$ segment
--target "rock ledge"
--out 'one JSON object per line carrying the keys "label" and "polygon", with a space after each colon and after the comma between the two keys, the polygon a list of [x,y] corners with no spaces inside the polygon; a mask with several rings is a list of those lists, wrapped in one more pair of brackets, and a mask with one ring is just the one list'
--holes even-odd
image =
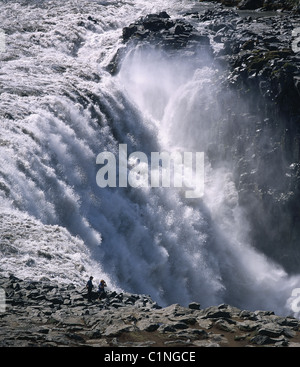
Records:
{"label": "rock ledge", "polygon": [[0,277],[0,287],[6,291],[6,307],[5,312],[0,313],[0,347],[53,347],[60,346],[133,347],[212,347],[277,346],[283,347],[300,346],[299,320],[292,317],[280,317],[269,311],[251,311],[243,310],[224,304],[201,309],[199,303],[193,302],[187,307],[183,307],[177,304],[162,308],[147,295],[142,295],[127,293],[107,292],[107,299],[101,300],[94,299],[91,303],[87,301],[86,292],[72,284],[58,284],[48,280],[40,281],[33,281],[21,280],[12,275],[8,278]]}

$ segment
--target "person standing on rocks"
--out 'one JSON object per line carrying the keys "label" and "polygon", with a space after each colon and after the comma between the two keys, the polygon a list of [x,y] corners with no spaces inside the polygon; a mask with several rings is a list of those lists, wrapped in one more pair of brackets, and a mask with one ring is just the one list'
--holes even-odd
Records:
{"label": "person standing on rocks", "polygon": [[106,294],[105,291],[105,287],[107,286],[106,282],[102,279],[100,282],[98,287],[99,299],[105,298]]}
{"label": "person standing on rocks", "polygon": [[88,293],[88,301],[92,301],[92,292],[93,286],[92,279],[93,281],[93,276],[90,276],[90,277],[86,285],[86,286]]}

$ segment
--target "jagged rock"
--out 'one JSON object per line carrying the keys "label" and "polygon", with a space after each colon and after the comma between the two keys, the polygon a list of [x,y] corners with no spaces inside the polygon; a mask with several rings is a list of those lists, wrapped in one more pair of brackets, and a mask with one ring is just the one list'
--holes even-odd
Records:
{"label": "jagged rock", "polygon": [[[177,321],[179,321],[188,325],[195,325],[197,321],[197,319],[191,315],[190,315],[187,313],[186,315],[180,316],[176,316],[176,320]],[[175,318],[173,319],[171,317],[168,319],[173,320],[175,319]]]}
{"label": "jagged rock", "polygon": [[125,42],[129,40],[130,37],[136,32],[137,32],[138,28],[136,25],[132,24],[132,25],[123,28],[123,39]]}
{"label": "jagged rock", "polygon": [[240,322],[237,325],[237,326],[240,330],[245,331],[253,331],[257,329],[260,325],[258,322],[247,320],[248,321]]}
{"label": "jagged rock", "polygon": [[196,340],[203,339],[207,339],[209,338],[209,334],[204,330],[194,329],[187,329],[177,332],[178,337],[184,337],[187,339]]}
{"label": "jagged rock", "polygon": [[81,326],[85,325],[85,322],[82,317],[67,316],[62,318],[63,324],[73,326]]}
{"label": "jagged rock", "polygon": [[271,337],[278,337],[282,334],[284,329],[273,323],[267,323],[269,324],[265,324],[262,328],[258,329],[258,334],[261,335],[265,335]]}
{"label": "jagged rock", "polygon": [[288,344],[288,342],[283,336],[279,338],[273,338],[266,335],[257,335],[251,339],[250,342],[255,344],[260,345],[274,344],[278,346],[287,346]]}
{"label": "jagged rock", "polygon": [[299,326],[300,325],[299,320],[295,319],[297,318],[287,317],[282,320],[282,319],[277,322],[281,325],[288,326],[294,328],[294,330],[297,330]]}
{"label": "jagged rock", "polygon": [[220,319],[216,321],[215,326],[218,328],[216,329],[222,330],[224,331],[233,333],[235,330],[235,329],[234,325],[231,324],[225,320],[221,319]]}
{"label": "jagged rock", "polygon": [[231,316],[230,312],[226,311],[221,309],[221,310],[216,307],[209,307],[205,315],[202,317],[207,318],[230,318]]}
{"label": "jagged rock", "polygon": [[252,10],[263,7],[264,1],[265,0],[243,0],[238,4],[239,9],[244,10]]}
{"label": "jagged rock", "polygon": [[159,323],[152,320],[146,319],[139,321],[136,325],[140,330],[145,331],[151,332],[157,330],[160,326],[160,324]]}
{"label": "jagged rock", "polygon": [[180,321],[176,322],[174,322],[170,325],[176,329],[182,330],[183,329],[187,329],[188,327],[189,326],[185,323]]}
{"label": "jagged rock", "polygon": [[263,335],[257,335],[250,339],[251,343],[255,344],[260,345],[270,344],[271,342],[271,338],[267,337],[269,336]]}
{"label": "jagged rock", "polygon": [[163,333],[165,332],[169,332],[172,333],[176,332],[176,330],[174,326],[169,324],[163,324],[161,325],[160,325],[158,330]]}
{"label": "jagged rock", "polygon": [[[126,47],[119,48],[107,66],[107,70],[114,75],[120,70],[120,66],[127,51],[127,44],[130,51],[130,42],[143,42],[144,45],[153,45],[153,47],[162,48],[172,56],[176,54],[178,57],[182,57],[186,60],[196,53],[197,53],[200,47],[204,50],[206,56],[212,53],[209,36],[198,31],[189,23],[184,19],[173,19],[165,12],[161,12],[156,14],[149,14],[139,19],[135,22],[123,28],[122,37],[123,41],[126,45]],[[187,52],[183,52],[183,48],[187,47]]]}
{"label": "jagged rock", "polygon": [[294,330],[287,328],[283,328],[283,335],[289,338],[294,338],[296,336],[296,332]]}
{"label": "jagged rock", "polygon": [[255,312],[251,312],[247,310],[244,310],[240,312],[239,317],[244,318],[251,320],[257,320],[257,318],[254,313]]}
{"label": "jagged rock", "polygon": [[196,302],[191,302],[193,303],[190,303],[188,307],[191,309],[199,310],[200,308],[200,304]]}
{"label": "jagged rock", "polygon": [[47,299],[49,302],[55,305],[56,304],[63,304],[63,300],[64,301],[62,297],[60,296],[52,295],[54,296],[48,296]]}

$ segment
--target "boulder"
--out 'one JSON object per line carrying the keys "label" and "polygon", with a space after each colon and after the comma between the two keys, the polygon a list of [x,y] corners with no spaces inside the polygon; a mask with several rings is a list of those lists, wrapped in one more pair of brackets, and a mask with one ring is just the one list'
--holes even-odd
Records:
{"label": "boulder", "polygon": [[231,324],[225,320],[221,319],[218,319],[215,324],[215,325],[217,329],[232,333],[236,330],[235,329],[234,325]]}
{"label": "boulder", "polygon": [[219,307],[212,306],[207,309],[205,315],[204,314],[203,318],[230,318],[231,316],[230,312],[229,312],[225,310],[217,308]]}
{"label": "boulder", "polygon": [[284,329],[273,323],[269,323],[264,325],[260,328],[258,330],[258,335],[265,335],[271,337],[279,337],[284,331]]}
{"label": "boulder", "polygon": [[139,330],[144,331],[152,332],[157,330],[160,326],[160,324],[159,323],[154,321],[150,319],[146,319],[139,321],[136,325]]}
{"label": "boulder", "polygon": [[260,323],[254,321],[248,320],[247,321],[239,322],[237,324],[238,329],[241,329],[239,330],[250,332],[258,329],[260,325]]}
{"label": "boulder", "polygon": [[191,309],[195,310],[199,310],[200,308],[200,303],[194,302],[190,302],[192,303],[189,303],[188,307]]}
{"label": "boulder", "polygon": [[63,296],[57,295],[51,295],[46,297],[47,301],[48,301],[53,304],[55,305],[62,304],[63,304],[64,300],[62,297]]}

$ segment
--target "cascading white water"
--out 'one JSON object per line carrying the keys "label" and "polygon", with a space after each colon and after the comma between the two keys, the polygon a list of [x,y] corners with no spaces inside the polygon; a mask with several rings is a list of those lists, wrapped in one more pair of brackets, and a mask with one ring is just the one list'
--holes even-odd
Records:
{"label": "cascading white water", "polygon": [[[296,287],[299,281],[297,277],[289,278],[282,269],[250,246],[248,236],[249,228],[242,209],[238,203],[238,195],[230,171],[225,164],[213,169],[206,160],[205,194],[201,202],[191,202],[179,199],[175,192],[162,194],[173,196],[174,201],[182,203],[188,212],[189,229],[184,240],[177,240],[177,245],[190,253],[195,272],[195,282],[191,284],[191,293],[193,297],[203,301],[210,299],[209,304],[215,301],[208,292],[199,273],[206,273],[209,269],[213,295],[219,300],[254,309],[259,308],[274,309],[278,312],[287,312],[288,308],[287,304],[292,289]],[[179,60],[172,60],[172,68],[163,57],[162,53],[144,48],[131,53],[124,62],[119,78],[125,86],[131,99],[135,101],[145,116],[158,126],[158,138],[162,150],[171,151],[178,149],[188,151],[201,151],[211,139],[209,126],[221,111],[215,98],[215,90],[218,86],[215,80],[216,71],[212,67],[190,68]],[[180,231],[188,226],[179,214]],[[161,106],[161,101],[165,101],[165,106]],[[183,72],[178,75],[178,69]]]}
{"label": "cascading white water", "polygon": [[160,304],[199,302],[204,306],[225,302],[250,309],[265,308],[284,314],[291,312],[287,304],[293,288],[297,287],[298,277],[290,278],[277,266],[251,248],[248,242],[248,226],[237,200],[237,193],[228,167],[212,169],[206,157],[204,199],[190,201],[185,198],[181,190],[169,188],[99,188],[96,183],[96,156],[106,150],[117,154],[119,143],[128,144],[128,150],[149,153],[153,151],[203,151],[203,145],[212,138],[206,133],[218,111],[216,103],[214,112],[209,110],[217,85],[214,80],[215,70],[209,67],[197,68],[182,64],[178,59],[167,60],[162,53],[135,48],[124,61],[119,75],[113,77],[104,70],[120,44],[121,29],[142,15],[163,10],[173,15],[192,6],[193,2],[171,0],[167,3],[138,0],[124,2],[58,1],[28,1],[24,7],[16,1],[13,6],[1,4],[3,27],[7,34],[7,52],[1,55],[1,107],[0,152],[1,247],[0,270],[5,273],[11,272],[18,276],[33,278],[47,277],[84,284],[87,276],[92,274],[97,278],[106,278],[111,288],[149,294]]}

